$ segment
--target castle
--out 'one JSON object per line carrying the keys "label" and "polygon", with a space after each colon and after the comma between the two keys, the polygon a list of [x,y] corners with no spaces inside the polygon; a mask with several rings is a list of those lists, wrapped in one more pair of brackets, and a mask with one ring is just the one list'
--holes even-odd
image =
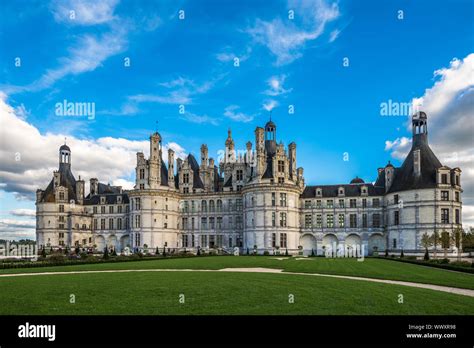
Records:
{"label": "castle", "polygon": [[208,157],[208,147],[202,144],[200,163],[190,153],[184,160],[175,158],[175,152],[169,148],[167,166],[163,160],[162,136],[157,132],[150,136],[150,155],[147,160],[142,152],[137,153],[136,182],[133,190],[126,191],[119,187],[101,183],[95,178],[90,179],[90,193],[85,197],[85,183],[80,177],[77,181],[71,171],[71,150],[66,144],[59,148],[59,166],[47,188],[36,192],[36,234],[38,247],[64,248],[77,246],[102,250],[106,247],[113,248],[118,252],[128,248],[136,250],[163,248],[194,251],[212,249],[231,250],[237,247],[242,251],[249,249],[258,253],[282,251],[292,254],[299,252],[320,254],[331,245],[360,245],[366,256],[381,251],[422,253],[421,237],[425,232],[431,235],[434,231],[451,233],[461,226],[461,170],[442,165],[428,145],[427,118],[425,112],[419,112],[412,117],[413,136],[411,149],[400,168],[389,163],[378,170],[376,180],[370,184],[356,177],[349,184],[305,186],[303,168],[297,167],[296,144],[292,142],[286,147],[277,141],[276,125],[270,120],[263,128],[257,127],[255,131],[255,150],[248,141],[245,154],[237,156],[230,129],[226,140],[224,156],[218,164]]}

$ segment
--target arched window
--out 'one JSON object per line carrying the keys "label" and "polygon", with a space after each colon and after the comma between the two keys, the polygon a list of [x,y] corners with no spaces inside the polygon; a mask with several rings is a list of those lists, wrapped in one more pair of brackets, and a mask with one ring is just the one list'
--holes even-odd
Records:
{"label": "arched window", "polygon": [[222,210],[222,202],[219,198],[217,201],[217,212],[221,212]]}
{"label": "arched window", "polygon": [[209,203],[209,211],[211,212],[215,212],[215,204],[213,200],[210,200]]}
{"label": "arched window", "polygon": [[204,200],[202,200],[201,205],[202,212],[207,212],[207,202]]}

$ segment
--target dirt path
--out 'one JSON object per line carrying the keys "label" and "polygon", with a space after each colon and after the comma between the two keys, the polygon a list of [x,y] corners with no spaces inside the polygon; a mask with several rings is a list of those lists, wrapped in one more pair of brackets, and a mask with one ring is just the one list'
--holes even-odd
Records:
{"label": "dirt path", "polygon": [[49,275],[85,274],[104,273],[118,273],[141,272],[233,272],[256,273],[275,273],[291,275],[314,276],[363,281],[379,283],[392,284],[433,290],[474,297],[474,290],[444,286],[411,282],[403,281],[380,279],[362,277],[338,275],[311,273],[288,272],[284,272],[280,269],[264,268],[226,268],[218,270],[194,269],[140,269],[118,270],[75,271],[27,273],[7,274],[0,274],[0,279],[6,277],[40,276]]}

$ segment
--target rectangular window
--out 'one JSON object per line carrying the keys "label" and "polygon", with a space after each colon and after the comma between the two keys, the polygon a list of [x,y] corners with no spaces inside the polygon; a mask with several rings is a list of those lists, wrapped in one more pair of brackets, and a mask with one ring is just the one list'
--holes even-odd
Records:
{"label": "rectangular window", "polygon": [[189,188],[188,187],[184,187],[183,189],[183,193],[188,194],[189,192]]}
{"label": "rectangular window", "polygon": [[206,230],[207,228],[207,217],[202,217],[201,220],[201,229]]}
{"label": "rectangular window", "polygon": [[182,243],[183,247],[186,247],[184,248],[188,247],[188,235],[182,235]]}
{"label": "rectangular window", "polygon": [[345,218],[344,214],[339,214],[339,227],[342,228],[344,227],[345,223]]}
{"label": "rectangular window", "polygon": [[322,216],[321,214],[317,214],[316,217],[316,228],[322,228]]}
{"label": "rectangular window", "polygon": [[117,229],[120,230],[122,229],[122,220],[123,219],[119,218],[117,220]]}
{"label": "rectangular window", "polygon": [[272,247],[276,247],[276,233],[272,233]]}
{"label": "rectangular window", "polygon": [[393,200],[394,204],[398,204],[399,200],[399,195],[397,194],[395,194]]}
{"label": "rectangular window", "polygon": [[95,230],[99,229],[98,228],[98,223],[97,219],[94,219],[94,225],[93,223],[94,229]]}
{"label": "rectangular window", "polygon": [[442,174],[441,177],[441,183],[443,184],[445,184],[449,183],[447,181],[447,174]]}
{"label": "rectangular window", "polygon": [[459,192],[455,192],[455,198],[456,202],[459,202],[460,200],[460,196]]}
{"label": "rectangular window", "polygon": [[285,169],[284,161],[279,160],[278,163],[278,172],[280,173],[284,173]]}
{"label": "rectangular window", "polygon": [[284,184],[284,177],[278,177],[278,184]]}
{"label": "rectangular window", "polygon": [[209,225],[210,229],[213,229],[211,230],[215,229],[215,219],[214,217],[210,217],[209,220]]}
{"label": "rectangular window", "polygon": [[367,214],[363,214],[362,217],[362,226],[363,228],[367,228],[368,226],[367,218]]}
{"label": "rectangular window", "polygon": [[328,214],[326,218],[327,223],[327,227],[329,228],[333,228],[334,226],[334,215],[332,214]]}
{"label": "rectangular window", "polygon": [[113,219],[109,219],[109,230],[113,230],[114,224]]}
{"label": "rectangular window", "polygon": [[449,209],[441,209],[441,223],[445,224],[449,224]]}
{"label": "rectangular window", "polygon": [[272,206],[275,206],[276,204],[276,196],[275,192],[272,192],[271,195],[272,202]]}
{"label": "rectangular window", "polygon": [[356,228],[357,226],[357,215],[355,214],[350,214],[350,228]]}
{"label": "rectangular window", "polygon": [[230,248],[233,247],[233,241],[232,237],[229,237],[228,240],[228,245]]}
{"label": "rectangular window", "polygon": [[350,208],[356,208],[356,199],[350,199]]}
{"label": "rectangular window", "polygon": [[441,191],[441,200],[444,201],[449,201],[449,191]]}
{"label": "rectangular window", "polygon": [[243,180],[243,170],[237,170],[236,173],[236,180],[239,181]]}
{"label": "rectangular window", "polygon": [[394,225],[399,225],[399,211],[394,211]]}
{"label": "rectangular window", "polygon": [[64,205],[59,205],[59,212],[64,212]]}
{"label": "rectangular window", "polygon": [[98,212],[97,206],[94,206],[93,209],[93,213],[95,214],[99,213]]}
{"label": "rectangular window", "polygon": [[344,208],[344,199],[339,199],[339,206],[340,208]]}
{"label": "rectangular window", "polygon": [[287,234],[285,233],[281,233],[280,236],[280,247],[283,248],[287,248]]}
{"label": "rectangular window", "polygon": [[372,202],[373,207],[380,207],[380,199],[378,198],[374,198]]}
{"label": "rectangular window", "polygon": [[184,173],[183,176],[183,182],[184,184],[188,184],[189,182],[189,173]]}
{"label": "rectangular window", "polygon": [[140,169],[139,172],[139,179],[145,179],[145,169]]}
{"label": "rectangular window", "polygon": [[222,217],[217,217],[217,229],[220,229],[218,230],[222,229]]}
{"label": "rectangular window", "polygon": [[393,249],[396,249],[397,247],[397,240],[395,237],[392,242]]}
{"label": "rectangular window", "polygon": [[365,199],[362,199],[362,207],[365,208],[367,207],[367,199],[363,198]]}
{"label": "rectangular window", "polygon": [[184,229],[188,229],[188,218],[182,218],[182,228]]}
{"label": "rectangular window", "polygon": [[272,212],[272,227],[275,227],[276,225],[276,213],[274,212]]}
{"label": "rectangular window", "polygon": [[460,213],[459,209],[456,209],[455,212],[455,222],[456,224],[460,224]]}
{"label": "rectangular window", "polygon": [[287,217],[286,213],[281,212],[280,215],[280,227],[286,227],[287,225]]}
{"label": "rectangular window", "polygon": [[118,209],[118,213],[122,213],[122,206],[120,205],[116,208]]}
{"label": "rectangular window", "polygon": [[243,225],[243,219],[241,215],[237,215],[239,216],[236,216],[236,224],[238,229],[241,229]]}
{"label": "rectangular window", "polygon": [[101,230],[105,230],[105,219],[101,219]]}
{"label": "rectangular window", "polygon": [[140,228],[141,226],[141,220],[140,215],[136,215],[135,218],[135,226],[136,228]]}
{"label": "rectangular window", "polygon": [[109,206],[109,214],[113,214],[114,212],[114,207],[113,206]]}
{"label": "rectangular window", "polygon": [[311,201],[310,200],[306,200],[305,203],[305,209],[307,209],[311,208]]}
{"label": "rectangular window", "polygon": [[208,245],[208,240],[207,235],[201,235],[201,247],[207,247]]}
{"label": "rectangular window", "polygon": [[140,198],[136,198],[135,201],[135,209],[137,210],[141,210],[141,202]]}
{"label": "rectangular window", "polygon": [[237,211],[242,211],[242,199],[236,199],[236,207]]}
{"label": "rectangular window", "polygon": [[310,214],[306,214],[305,217],[305,228],[311,228],[312,226],[312,215]]}
{"label": "rectangular window", "polygon": [[101,214],[105,214],[105,206],[101,206]]}
{"label": "rectangular window", "polygon": [[321,200],[317,200],[316,202],[316,206],[317,208],[321,208],[322,206],[322,201]]}
{"label": "rectangular window", "polygon": [[333,205],[333,200],[328,200],[327,203],[327,208],[333,208],[334,204]]}
{"label": "rectangular window", "polygon": [[280,206],[285,207],[286,207],[287,203],[287,194],[285,193],[280,193]]}

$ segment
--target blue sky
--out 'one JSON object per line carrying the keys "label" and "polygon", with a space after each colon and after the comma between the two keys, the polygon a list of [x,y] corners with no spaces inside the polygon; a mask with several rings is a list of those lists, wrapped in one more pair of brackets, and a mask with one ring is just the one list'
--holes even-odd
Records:
{"label": "blue sky", "polygon": [[[388,160],[400,165],[410,134],[406,116],[381,117],[380,104],[387,101],[408,102],[415,98],[427,98],[444,82],[447,86],[452,74],[469,64],[473,50],[473,1],[229,1],[105,1],[98,5],[85,0],[63,1],[11,1],[0,4],[0,87],[6,104],[18,118],[7,122],[22,122],[18,129],[28,129],[44,143],[38,157],[45,156],[41,166],[37,160],[25,158],[21,172],[2,167],[1,202],[1,218],[8,222],[15,220],[27,221],[28,215],[11,214],[19,209],[34,209],[32,185],[20,182],[29,168],[36,173],[34,183],[45,188],[53,173],[47,171],[56,165],[56,149],[66,135],[72,145],[74,173],[81,172],[86,176],[108,172],[96,167],[101,158],[120,148],[131,153],[145,146],[143,142],[156,127],[156,120],[165,143],[183,153],[198,153],[201,143],[207,143],[214,158],[223,147],[228,127],[232,130],[237,149],[244,149],[246,140],[254,141],[254,128],[263,125],[269,118],[269,105],[273,105],[272,118],[277,125],[277,138],[287,144],[294,140],[297,144],[298,165],[304,167],[306,184],[347,183],[356,175],[368,181],[375,180],[377,168],[385,165]],[[96,118],[56,116],[55,103],[65,101],[95,103]],[[450,120],[441,112],[435,115],[431,143],[448,157],[459,144],[446,142],[436,127]],[[110,170],[113,182],[133,181],[133,158],[126,170]],[[463,142],[464,150],[456,152],[459,167],[472,155],[472,147]],[[462,81],[453,95],[458,96],[468,91],[471,102],[472,80]],[[103,148],[87,155],[79,146],[86,143],[92,148]],[[2,143],[2,157],[15,150]],[[21,67],[15,66],[15,58],[21,58]],[[294,106],[294,114],[288,114],[289,104]],[[123,66],[126,58],[130,58],[130,67]],[[185,113],[179,114],[179,106],[184,105]],[[350,156],[348,161],[342,160],[345,152]],[[294,19],[289,19],[289,11],[294,11]],[[471,190],[465,200],[473,199]],[[239,66],[235,66],[234,58],[239,58]],[[76,18],[70,19],[72,9]],[[75,162],[76,152],[81,160]],[[110,179],[98,176],[103,182]],[[349,65],[342,65],[346,57]]]}

